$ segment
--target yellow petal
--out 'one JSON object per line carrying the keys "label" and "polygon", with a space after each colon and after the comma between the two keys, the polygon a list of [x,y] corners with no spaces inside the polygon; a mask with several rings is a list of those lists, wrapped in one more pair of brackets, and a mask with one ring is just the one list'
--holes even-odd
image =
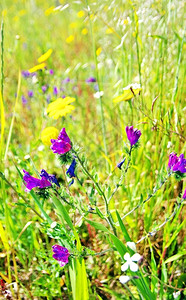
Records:
{"label": "yellow petal", "polygon": [[38,62],[41,63],[47,60],[51,55],[53,51],[54,50],[50,49],[48,51],[38,58]]}
{"label": "yellow petal", "polygon": [[59,133],[58,129],[57,129],[54,127],[46,127],[41,133],[41,139],[43,143],[43,144],[47,145],[51,145],[51,139],[55,139],[57,138]]}
{"label": "yellow petal", "polygon": [[37,65],[27,71],[31,72],[30,73],[36,72],[38,70],[44,69],[46,67],[46,63],[42,63],[38,65]]}

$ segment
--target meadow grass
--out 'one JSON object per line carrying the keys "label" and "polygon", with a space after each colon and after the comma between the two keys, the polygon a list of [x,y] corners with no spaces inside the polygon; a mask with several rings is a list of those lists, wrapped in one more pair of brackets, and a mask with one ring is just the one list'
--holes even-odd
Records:
{"label": "meadow grass", "polygon": [[[153,193],[153,189],[160,186],[165,176],[170,152],[185,153],[185,96],[184,83],[185,75],[184,58],[185,42],[184,5],[183,1],[124,1],[120,0],[86,1],[12,1],[6,0],[0,2],[1,14],[1,171],[1,191],[0,214],[1,253],[0,276],[6,284],[6,290],[12,294],[11,299],[173,299],[178,291],[178,299],[184,299],[185,274],[184,261],[185,250],[183,202],[177,207],[185,189],[184,178],[178,181],[172,175],[155,194],[144,204],[145,199]],[[65,128],[86,170],[79,163],[77,167],[78,180],[69,188],[69,180],[65,175],[66,167],[61,164],[49,147],[41,142],[41,133],[43,129],[52,125],[59,130]],[[57,198],[55,193],[47,201],[39,198],[37,192],[26,193],[22,178],[22,168],[28,171],[36,178],[42,168],[57,176],[65,198],[79,208],[75,210]],[[107,208],[101,193],[95,186],[97,181],[108,200],[122,173],[116,166],[126,154],[125,149],[127,142],[125,127],[131,125],[142,132],[139,147],[132,152],[130,167],[125,175],[121,185],[111,199]],[[137,252],[143,256],[143,261],[139,271],[140,283],[137,287],[138,279],[131,279],[125,286],[120,283],[122,259],[128,237],[137,244]],[[52,257],[51,245],[64,238],[64,243],[72,245],[76,239],[77,252],[74,257],[86,249],[86,255],[73,260],[62,269]],[[64,95],[76,98],[72,113],[56,120],[49,117],[46,112],[49,101],[53,101]],[[141,83],[142,92],[131,100],[113,103],[113,99],[122,94],[123,88],[134,83]],[[30,69],[38,64],[38,58],[49,50],[54,50],[46,62],[47,68],[36,72],[36,76],[27,78],[21,75],[21,71]],[[100,213],[110,215],[117,232],[117,238]],[[83,213],[82,208],[86,210],[90,204],[96,209],[97,215]],[[85,81],[92,76],[97,81],[89,84]],[[54,222],[58,223],[54,232],[50,225]],[[146,289],[146,296],[139,291],[142,284],[141,290]],[[58,88],[58,95],[54,95],[54,87]],[[33,91],[33,97],[28,97],[28,91]],[[46,92],[42,92],[42,86],[47,86]],[[129,211],[133,212],[122,219]],[[49,73],[52,68],[54,74]],[[92,178],[85,171],[88,170]]]}

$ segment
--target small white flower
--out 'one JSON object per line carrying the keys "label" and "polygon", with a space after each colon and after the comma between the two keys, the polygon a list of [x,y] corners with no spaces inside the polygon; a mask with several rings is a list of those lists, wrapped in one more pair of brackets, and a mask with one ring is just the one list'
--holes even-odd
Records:
{"label": "small white flower", "polygon": [[127,246],[135,252],[137,251],[136,248],[136,244],[133,242],[127,242]]}
{"label": "small white flower", "polygon": [[94,98],[98,99],[103,96],[104,92],[102,91],[99,92],[99,91],[95,93],[94,94]]}
{"label": "small white flower", "polygon": [[127,253],[124,255],[124,259],[127,261],[121,266],[121,270],[124,272],[125,271],[130,267],[130,270],[133,272],[137,272],[138,270],[138,265],[135,263],[133,262],[137,262],[141,259],[141,255],[137,253],[135,253],[131,258],[130,255],[131,254]]}
{"label": "small white flower", "polygon": [[130,277],[128,276],[123,275],[119,277],[119,281],[123,284],[127,283],[130,279]]}
{"label": "small white flower", "polygon": [[176,299],[179,297],[180,293],[180,291],[175,292],[173,294],[173,298]]}

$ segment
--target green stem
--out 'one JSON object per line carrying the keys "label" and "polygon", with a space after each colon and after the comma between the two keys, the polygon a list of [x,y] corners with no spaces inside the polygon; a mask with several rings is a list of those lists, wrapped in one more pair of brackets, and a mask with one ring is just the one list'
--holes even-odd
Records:
{"label": "green stem", "polygon": [[132,147],[130,147],[129,155],[129,159],[128,160],[127,165],[120,179],[118,184],[116,184],[115,188],[112,193],[108,200],[108,202],[109,204],[114,195],[117,191],[118,189],[122,184],[124,178],[129,168],[130,163],[131,159],[131,155]]}
{"label": "green stem", "polygon": [[[99,77],[98,64],[96,52],[96,48],[94,36],[92,23],[90,15],[90,9],[89,5],[88,0],[86,0],[87,8],[89,19],[90,30],[91,34],[93,49],[94,58],[96,69],[96,76],[98,87],[98,92],[102,91],[101,90],[100,81]],[[104,147],[105,155],[108,156],[107,146],[106,141],[106,133],[105,120],[103,108],[102,98],[99,94],[99,101],[101,113],[102,131]],[[107,171],[109,171],[109,165],[107,161],[106,162]]]}
{"label": "green stem", "polygon": [[91,179],[95,186],[97,191],[98,191],[99,195],[101,195],[103,199],[105,204],[105,208],[107,216],[105,219],[112,229],[115,235],[117,236],[116,229],[114,225],[114,223],[111,214],[109,210],[108,202],[105,195],[103,191],[92,175],[89,172],[84,165],[84,164],[81,160],[77,152],[72,148],[72,150],[81,166],[84,171],[90,179]]}
{"label": "green stem", "polygon": [[3,98],[4,82],[4,23],[2,19],[1,26],[1,88],[2,100]]}

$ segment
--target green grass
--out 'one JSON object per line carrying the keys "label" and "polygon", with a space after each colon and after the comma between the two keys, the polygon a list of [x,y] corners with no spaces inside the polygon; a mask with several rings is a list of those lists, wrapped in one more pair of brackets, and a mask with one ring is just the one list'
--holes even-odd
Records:
{"label": "green grass", "polygon": [[[12,185],[13,189],[1,177],[0,216],[2,226],[0,244],[1,261],[0,266],[0,275],[7,284],[7,289],[11,291],[14,299],[45,299],[72,299],[73,283],[77,281],[79,286],[86,286],[87,282],[83,281],[87,274],[90,299],[145,299],[137,290],[134,279],[123,286],[118,279],[121,274],[122,261],[117,251],[109,251],[100,256],[87,255],[84,261],[78,260],[69,267],[61,268],[52,257],[51,246],[58,242],[58,233],[51,232],[49,225],[38,215],[63,224],[67,220],[77,232],[82,246],[98,252],[116,247],[120,253],[126,248],[126,234],[135,242],[146,236],[137,246],[137,250],[144,258],[140,271],[144,277],[140,283],[146,282],[157,299],[173,299],[173,292],[180,291],[182,295],[177,298],[182,300],[185,281],[184,260],[185,247],[184,234],[184,210],[182,205],[171,220],[160,226],[173,213],[178,199],[185,189],[185,180],[177,181],[173,175],[150,200],[123,220],[124,226],[117,227],[117,237],[123,246],[114,237],[110,238],[106,230],[113,231],[104,220],[93,214],[85,216],[90,222],[83,219],[77,210],[70,209],[68,205],[60,206],[59,200],[49,199],[42,202],[35,193],[27,194],[16,167],[20,170],[24,169],[36,176],[41,169],[45,169],[51,174],[55,174],[60,181],[67,199],[87,210],[91,194],[93,201],[97,200],[97,208],[105,215],[105,201],[92,187],[90,180],[79,165],[77,169],[78,178],[84,182],[82,187],[77,181],[69,189],[65,173],[67,167],[62,167],[48,146],[42,145],[41,132],[45,127],[54,126],[60,130],[64,126],[82,160],[85,155],[87,168],[109,198],[121,175],[121,171],[115,167],[124,155],[124,147],[127,142],[125,127],[130,124],[141,130],[140,146],[132,155],[131,164],[122,185],[115,194],[110,202],[109,207],[114,223],[119,221],[116,210],[121,218],[145,199],[160,182],[162,176],[166,171],[169,154],[174,151],[180,154],[185,152],[185,95],[184,82],[185,78],[184,57],[185,44],[184,33],[184,6],[182,1],[109,1],[16,1],[3,0],[0,4],[1,18],[5,26],[1,31],[1,133],[0,170]],[[48,94],[53,101],[57,98],[53,93],[53,86],[64,88],[60,95],[75,97],[75,109],[71,116],[54,120],[48,117],[46,113]],[[20,71],[29,69],[37,64],[37,59],[50,48],[54,50],[47,62],[47,70],[54,69],[54,75],[50,75],[47,71],[39,71],[37,75],[38,81],[34,84],[31,79],[20,78]],[[112,100],[122,93],[122,88],[130,84],[142,82],[142,93],[129,101],[124,101],[116,105]],[[90,76],[97,77],[99,89],[105,93],[101,98],[94,98],[94,83],[88,84],[84,81]],[[69,4],[64,10],[58,10],[47,15],[48,7]],[[74,40],[70,43],[66,43],[66,37],[74,35]],[[34,91],[33,99],[27,96],[28,89]],[[45,95],[41,88],[45,84],[49,85]],[[21,98],[23,94],[27,99],[27,104],[23,105]],[[96,51],[99,47],[103,48],[101,54],[96,57]],[[82,10],[86,13],[79,19],[77,13]],[[148,232],[158,231],[155,235],[147,237]],[[72,80],[68,83],[62,83],[68,76]],[[76,300],[87,298],[86,292]],[[88,31],[87,36],[81,33],[85,27]],[[57,215],[61,208],[61,223]],[[18,290],[11,284],[16,282]],[[108,27],[112,32],[108,34]],[[84,276],[78,277],[81,272]]]}

